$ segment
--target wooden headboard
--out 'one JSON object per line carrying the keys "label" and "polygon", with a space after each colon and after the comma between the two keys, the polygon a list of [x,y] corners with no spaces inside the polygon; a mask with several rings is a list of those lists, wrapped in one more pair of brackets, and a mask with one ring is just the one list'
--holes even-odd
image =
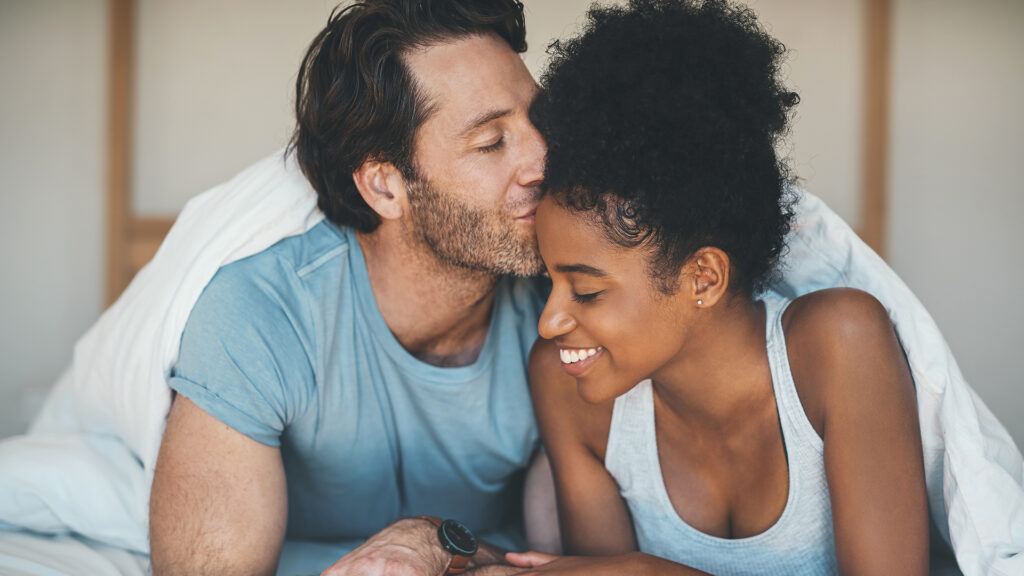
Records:
{"label": "wooden headboard", "polygon": [[107,233],[106,237],[107,251],[106,301],[108,305],[114,302],[138,271],[152,258],[174,221],[174,217],[142,217],[134,212],[130,187],[132,164],[132,123],[133,111],[135,0],[108,0],[109,31],[108,116],[107,178]]}
{"label": "wooden headboard", "polygon": [[[135,275],[152,257],[173,223],[174,217],[142,217],[134,212],[130,187],[132,164],[132,133],[136,0],[109,0],[108,152],[107,157],[107,266],[106,296],[108,305],[117,298]],[[861,224],[858,234],[884,258],[887,209],[888,110],[891,12],[891,0],[862,0],[865,13],[865,47],[863,77],[864,126],[862,146],[862,189],[860,201]]]}

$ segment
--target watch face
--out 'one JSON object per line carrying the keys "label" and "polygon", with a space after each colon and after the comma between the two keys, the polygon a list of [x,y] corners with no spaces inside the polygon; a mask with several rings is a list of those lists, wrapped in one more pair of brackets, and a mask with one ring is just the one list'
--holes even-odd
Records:
{"label": "watch face", "polygon": [[471,556],[477,552],[477,542],[475,536],[463,525],[457,521],[449,519],[444,521],[440,527],[439,532],[442,537],[442,541],[447,543],[451,548],[450,552],[464,556]]}

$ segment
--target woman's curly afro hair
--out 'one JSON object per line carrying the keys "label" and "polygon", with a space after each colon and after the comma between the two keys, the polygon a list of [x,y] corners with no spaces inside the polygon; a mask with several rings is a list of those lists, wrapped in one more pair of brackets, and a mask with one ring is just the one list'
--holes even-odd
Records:
{"label": "woman's curly afro hair", "polygon": [[784,89],[779,77],[785,47],[767,34],[749,9],[720,0],[631,0],[628,7],[591,7],[582,35],[550,45],[551,61],[531,113],[548,146],[544,187],[562,207],[600,214],[610,239],[624,246],[648,245],[653,248],[652,273],[664,293],[675,292],[679,270],[700,247],[715,246],[728,253],[732,264],[731,287],[751,297],[772,280],[793,216],[789,169],[776,153],[776,146],[787,131],[790,110],[798,101],[797,95]]}

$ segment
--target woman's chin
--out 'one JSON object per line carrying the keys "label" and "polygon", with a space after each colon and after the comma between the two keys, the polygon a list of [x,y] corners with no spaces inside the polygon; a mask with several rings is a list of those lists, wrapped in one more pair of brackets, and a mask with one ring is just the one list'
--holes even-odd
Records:
{"label": "woman's chin", "polygon": [[611,401],[625,393],[635,385],[623,385],[618,383],[604,382],[600,382],[593,378],[577,378],[577,390],[580,397],[586,402],[592,405],[599,405]]}

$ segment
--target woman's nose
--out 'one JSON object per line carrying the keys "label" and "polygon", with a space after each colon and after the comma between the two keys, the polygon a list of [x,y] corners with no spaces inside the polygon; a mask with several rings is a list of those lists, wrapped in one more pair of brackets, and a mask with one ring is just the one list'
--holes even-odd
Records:
{"label": "woman's nose", "polygon": [[575,319],[569,314],[553,303],[553,298],[550,297],[541,315],[538,325],[538,331],[541,337],[550,340],[568,333],[572,331],[576,326]]}

